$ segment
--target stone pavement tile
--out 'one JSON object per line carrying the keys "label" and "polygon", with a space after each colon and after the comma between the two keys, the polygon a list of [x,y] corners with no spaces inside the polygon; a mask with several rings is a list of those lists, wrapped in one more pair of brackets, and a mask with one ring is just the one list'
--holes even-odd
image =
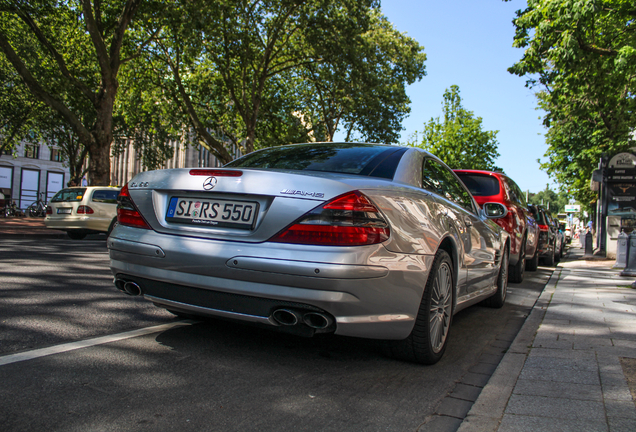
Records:
{"label": "stone pavement tile", "polygon": [[540,381],[519,379],[512,393],[521,395],[571,399],[592,400],[602,402],[604,393],[600,387],[602,386],[582,384],[545,381]]}
{"label": "stone pavement tile", "polygon": [[490,344],[493,347],[504,348],[504,349],[509,347],[511,342],[510,341],[496,340]]}
{"label": "stone pavement tile", "polygon": [[524,368],[519,377],[521,379],[560,382],[593,385],[601,385],[597,371],[573,370],[560,369],[558,370],[548,370],[536,368]]}
{"label": "stone pavement tile", "polygon": [[496,347],[492,346],[489,346],[482,351],[482,356],[485,355],[492,355],[496,356],[505,354],[507,350],[507,348]]}
{"label": "stone pavement tile", "polygon": [[608,417],[609,429],[610,432],[617,432],[636,431],[636,420],[632,419]]}
{"label": "stone pavement tile", "polygon": [[575,336],[573,342],[573,350],[593,350],[605,348],[614,346],[610,338],[596,337],[579,337]]}
{"label": "stone pavement tile", "polygon": [[458,419],[464,419],[474,403],[473,402],[460,399],[457,399],[453,397],[445,397],[440,405],[436,410],[436,414],[441,415],[458,418]]}
{"label": "stone pavement tile", "polygon": [[[501,418],[495,417],[478,416],[469,414],[464,420],[457,432],[497,432]],[[429,430],[420,429],[424,432],[426,432]]]}
{"label": "stone pavement tile", "polygon": [[607,413],[607,417],[618,418],[622,418],[636,420],[636,407],[631,399],[628,401],[624,400],[605,400],[605,408]]}
{"label": "stone pavement tile", "polygon": [[470,372],[462,377],[462,383],[479,387],[483,387],[487,384],[489,380],[491,375],[482,374],[478,373],[472,373]]}
{"label": "stone pavement tile", "polygon": [[596,359],[588,357],[589,358],[577,358],[579,359],[550,357],[530,356],[525,363],[525,367],[537,368],[556,369],[580,370],[597,371],[598,369],[598,364]]}
{"label": "stone pavement tile", "polygon": [[548,417],[560,419],[574,419],[605,420],[605,410],[602,402],[598,401],[532,396],[520,395],[513,394],[510,399],[505,411],[506,414],[522,415],[540,417]]}
{"label": "stone pavement tile", "polygon": [[481,392],[482,388],[461,383],[459,383],[454,388],[450,395],[453,398],[474,402],[478,397]]}
{"label": "stone pavement tile", "polygon": [[498,365],[494,365],[489,363],[479,363],[473,366],[467,371],[480,374],[492,375],[496,369]]}
{"label": "stone pavement tile", "polygon": [[503,333],[496,336],[496,340],[499,340],[504,341],[509,343],[513,341],[515,338],[518,332],[518,329],[514,329],[517,330],[513,333]]}
{"label": "stone pavement tile", "polygon": [[562,340],[557,340],[550,338],[551,339],[545,338],[540,338],[538,335],[533,342],[531,347],[538,348],[549,348],[557,350],[569,350],[573,349],[573,341],[564,339]]}
{"label": "stone pavement tile", "polygon": [[601,373],[600,376],[602,385],[605,387],[618,386],[622,386],[628,388],[626,379],[624,373]]}
{"label": "stone pavement tile", "polygon": [[490,364],[499,365],[500,362],[504,355],[504,354],[500,352],[499,354],[482,354],[479,358],[480,363],[488,363]]}
{"label": "stone pavement tile", "polygon": [[578,360],[583,361],[592,360],[596,360],[596,353],[593,351],[586,351],[578,350],[580,351],[566,350],[545,349],[541,348],[533,348],[530,352],[529,357],[551,357],[565,359]]}
{"label": "stone pavement tile", "polygon": [[621,348],[627,348],[636,349],[636,340],[613,339],[612,339],[613,341],[613,346],[615,346]]}
{"label": "stone pavement tile", "polygon": [[603,384],[602,390],[604,398],[608,400],[624,400],[628,401],[633,402],[632,396],[628,387],[626,386],[604,386]]}
{"label": "stone pavement tile", "polygon": [[424,431],[439,432],[455,432],[461,426],[462,420],[457,418],[444,416],[433,416],[426,424],[422,426],[418,429]]}
{"label": "stone pavement tile", "polygon": [[608,430],[605,421],[576,420],[527,416],[513,415],[504,415],[500,426],[497,432],[539,432],[548,431],[571,432],[602,432]]}
{"label": "stone pavement tile", "polygon": [[611,337],[611,332],[609,326],[604,322],[596,325],[590,326],[577,325],[577,323],[573,322],[571,327],[574,331],[574,335],[578,337],[602,337],[607,338]]}
{"label": "stone pavement tile", "polygon": [[552,327],[553,326],[556,328],[562,327],[570,325],[571,321],[569,320],[565,320],[551,319],[545,318],[542,322],[541,326],[548,326]]}

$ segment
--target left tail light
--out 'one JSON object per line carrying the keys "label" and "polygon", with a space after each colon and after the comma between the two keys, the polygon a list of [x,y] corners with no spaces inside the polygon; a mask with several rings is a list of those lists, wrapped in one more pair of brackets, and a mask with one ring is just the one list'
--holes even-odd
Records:
{"label": "left tail light", "polygon": [[94,212],[94,211],[90,206],[82,205],[78,207],[76,213],[79,214],[93,214]]}
{"label": "left tail light", "polygon": [[117,207],[117,219],[119,224],[126,226],[141,228],[146,229],[151,229],[151,228],[137,209],[129,193],[128,186],[127,183],[121,190],[117,199],[118,204]]}
{"label": "left tail light", "polygon": [[52,215],[53,213],[52,208],[50,205],[46,207],[46,214],[48,215]]}
{"label": "left tail light", "polygon": [[337,246],[355,246],[381,243],[389,239],[390,231],[388,223],[377,207],[363,194],[357,190],[340,196],[306,214],[287,228],[269,240],[273,242],[314,245]]}

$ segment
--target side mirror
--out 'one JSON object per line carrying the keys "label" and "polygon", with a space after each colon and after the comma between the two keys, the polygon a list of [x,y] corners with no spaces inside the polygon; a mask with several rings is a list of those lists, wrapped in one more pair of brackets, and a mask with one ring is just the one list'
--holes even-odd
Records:
{"label": "side mirror", "polygon": [[504,217],[509,213],[507,207],[500,203],[493,202],[483,203],[482,209],[485,217],[492,219],[496,219]]}

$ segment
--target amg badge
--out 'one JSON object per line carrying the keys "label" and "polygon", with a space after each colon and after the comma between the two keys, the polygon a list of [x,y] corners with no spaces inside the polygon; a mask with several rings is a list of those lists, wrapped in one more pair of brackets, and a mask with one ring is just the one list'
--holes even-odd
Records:
{"label": "amg badge", "polygon": [[280,192],[281,194],[296,195],[311,197],[318,198],[324,198],[324,193],[315,192],[311,192],[298,190],[289,189],[285,189]]}

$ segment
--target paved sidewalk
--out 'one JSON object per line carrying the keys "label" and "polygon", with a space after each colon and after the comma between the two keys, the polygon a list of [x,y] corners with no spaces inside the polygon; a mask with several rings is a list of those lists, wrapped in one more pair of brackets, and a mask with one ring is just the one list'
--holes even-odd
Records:
{"label": "paved sidewalk", "polygon": [[610,268],[614,261],[583,261],[583,250],[574,245],[557,268],[518,335],[460,427],[459,432],[488,431],[576,431],[636,431],[636,407],[621,365],[621,358],[636,359],[636,289],[630,288],[634,278],[619,277],[620,270]]}

